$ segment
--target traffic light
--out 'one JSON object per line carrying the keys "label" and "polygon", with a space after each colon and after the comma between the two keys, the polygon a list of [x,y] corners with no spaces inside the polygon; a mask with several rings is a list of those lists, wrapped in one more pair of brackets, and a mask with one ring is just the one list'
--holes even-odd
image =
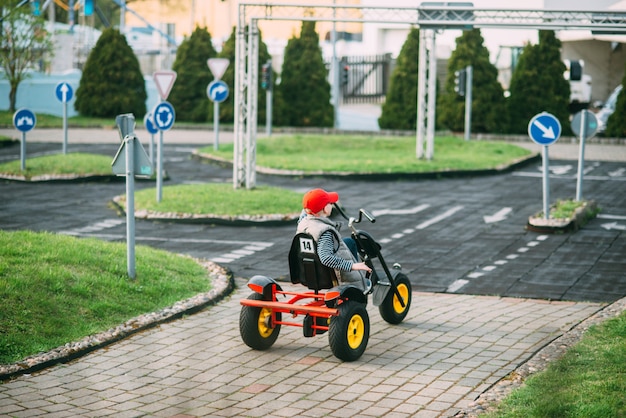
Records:
{"label": "traffic light", "polygon": [[348,84],[348,78],[349,70],[349,66],[346,65],[342,67],[341,76],[341,84],[345,86],[346,85]]}
{"label": "traffic light", "polygon": [[465,68],[460,70],[455,71],[455,77],[454,84],[455,82],[454,90],[457,94],[461,96],[465,96],[466,88],[466,70]]}
{"label": "traffic light", "polygon": [[263,89],[270,90],[272,89],[272,70],[271,61],[269,61],[262,65],[262,74],[261,85]]}

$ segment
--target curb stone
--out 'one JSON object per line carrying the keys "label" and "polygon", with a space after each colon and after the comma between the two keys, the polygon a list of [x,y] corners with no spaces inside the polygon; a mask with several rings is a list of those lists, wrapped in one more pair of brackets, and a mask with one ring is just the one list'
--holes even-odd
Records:
{"label": "curb stone", "polygon": [[597,205],[595,201],[592,200],[587,202],[582,206],[576,209],[572,217],[565,219],[544,219],[536,215],[529,217],[526,228],[531,231],[543,233],[576,232],[586,224],[590,220],[594,218],[597,211]]}
{"label": "curb stone", "polygon": [[5,365],[0,365],[0,382],[20,375],[29,374],[60,363],[65,363],[107,346],[122,339],[155,326],[178,319],[185,315],[196,313],[209,306],[216,304],[233,291],[235,287],[234,277],[231,271],[212,262],[195,260],[206,269],[212,284],[212,288],[209,292],[200,294],[174,304],[159,311],[138,316],[127,321],[116,327],[94,335],[88,336],[77,342],[71,342],[45,353],[40,353],[26,358],[13,364]]}

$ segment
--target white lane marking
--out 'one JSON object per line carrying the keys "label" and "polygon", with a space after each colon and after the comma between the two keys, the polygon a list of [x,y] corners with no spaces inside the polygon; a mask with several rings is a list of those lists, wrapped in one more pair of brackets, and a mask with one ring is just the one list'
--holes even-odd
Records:
{"label": "white lane marking", "polygon": [[419,230],[424,229],[449,217],[453,215],[464,208],[463,206],[455,206],[445,212],[418,225],[415,228]]}
{"label": "white lane marking", "polygon": [[[479,278],[487,273],[495,271],[497,267],[508,263],[508,260],[513,260],[519,257],[519,254],[509,254],[504,259],[495,261],[492,265],[487,265],[481,268],[480,271],[475,271],[466,275],[467,279],[475,279]],[[531,241],[526,244],[528,246],[521,247],[517,249],[517,252],[522,253],[526,253],[532,248],[540,244],[541,241],[544,241],[550,236],[546,235],[541,235],[536,238],[537,241]],[[451,293],[459,290],[467,284],[468,284],[470,280],[460,279],[451,284],[446,290],[446,291]]]}
{"label": "white lane marking", "polygon": [[621,220],[626,220],[626,216],[617,215],[603,214],[598,214],[597,217],[600,218],[604,219]]}
{"label": "white lane marking", "polygon": [[455,292],[467,284],[470,281],[463,279],[458,279],[449,286],[445,291],[451,293]]}
{"label": "white lane marking", "polygon": [[91,233],[92,232],[96,232],[111,228],[125,223],[124,219],[107,219],[81,228],[77,228],[65,231],[60,231],[59,234],[65,235],[69,235],[73,236]]}
{"label": "white lane marking", "polygon": [[372,215],[376,216],[387,215],[400,215],[415,214],[422,211],[426,209],[431,206],[428,204],[424,204],[408,209],[384,209],[376,210],[372,211]]}
{"label": "white lane marking", "polygon": [[508,207],[504,207],[492,215],[483,216],[483,219],[485,223],[492,223],[499,222],[505,219],[512,210],[512,208]]}

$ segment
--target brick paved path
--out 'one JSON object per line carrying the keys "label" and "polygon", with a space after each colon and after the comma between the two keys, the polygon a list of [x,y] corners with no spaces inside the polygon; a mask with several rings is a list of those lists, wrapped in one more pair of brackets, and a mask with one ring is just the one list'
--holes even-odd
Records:
{"label": "brick paved path", "polygon": [[238,287],[230,298],[199,313],[138,334],[74,361],[0,384],[0,416],[92,417],[99,416],[132,417],[142,416],[173,417],[267,416],[282,417],[350,416],[423,417],[450,416],[469,405],[477,396],[531,357],[537,350],[603,306],[595,303],[549,302],[536,300],[444,294],[415,293],[409,315],[401,325],[393,326],[383,321],[375,307],[370,303],[371,334],[367,350],[361,359],[352,363],[342,363],[331,354],[326,335],[305,339],[300,328],[283,327],[275,345],[266,352],[253,351],[242,343],[238,331],[239,300],[250,293],[243,280],[237,279]]}

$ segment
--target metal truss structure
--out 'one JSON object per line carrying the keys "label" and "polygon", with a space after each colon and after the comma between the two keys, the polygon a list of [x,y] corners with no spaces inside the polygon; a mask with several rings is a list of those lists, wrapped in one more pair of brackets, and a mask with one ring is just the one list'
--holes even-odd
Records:
{"label": "metal truss structure", "polygon": [[431,2],[417,7],[410,8],[375,6],[266,3],[239,3],[236,39],[234,145],[233,188],[254,188],[256,184],[256,147],[257,125],[259,31],[257,22],[266,20],[377,23],[412,25],[420,28],[420,46],[418,67],[416,157],[432,159],[434,155],[434,140],[436,89],[436,63],[435,50],[437,33],[447,29],[494,28],[551,30],[587,30],[620,33],[626,33],[626,11],[583,11],[504,9],[479,9],[472,7],[470,3],[440,3],[446,6]]}

